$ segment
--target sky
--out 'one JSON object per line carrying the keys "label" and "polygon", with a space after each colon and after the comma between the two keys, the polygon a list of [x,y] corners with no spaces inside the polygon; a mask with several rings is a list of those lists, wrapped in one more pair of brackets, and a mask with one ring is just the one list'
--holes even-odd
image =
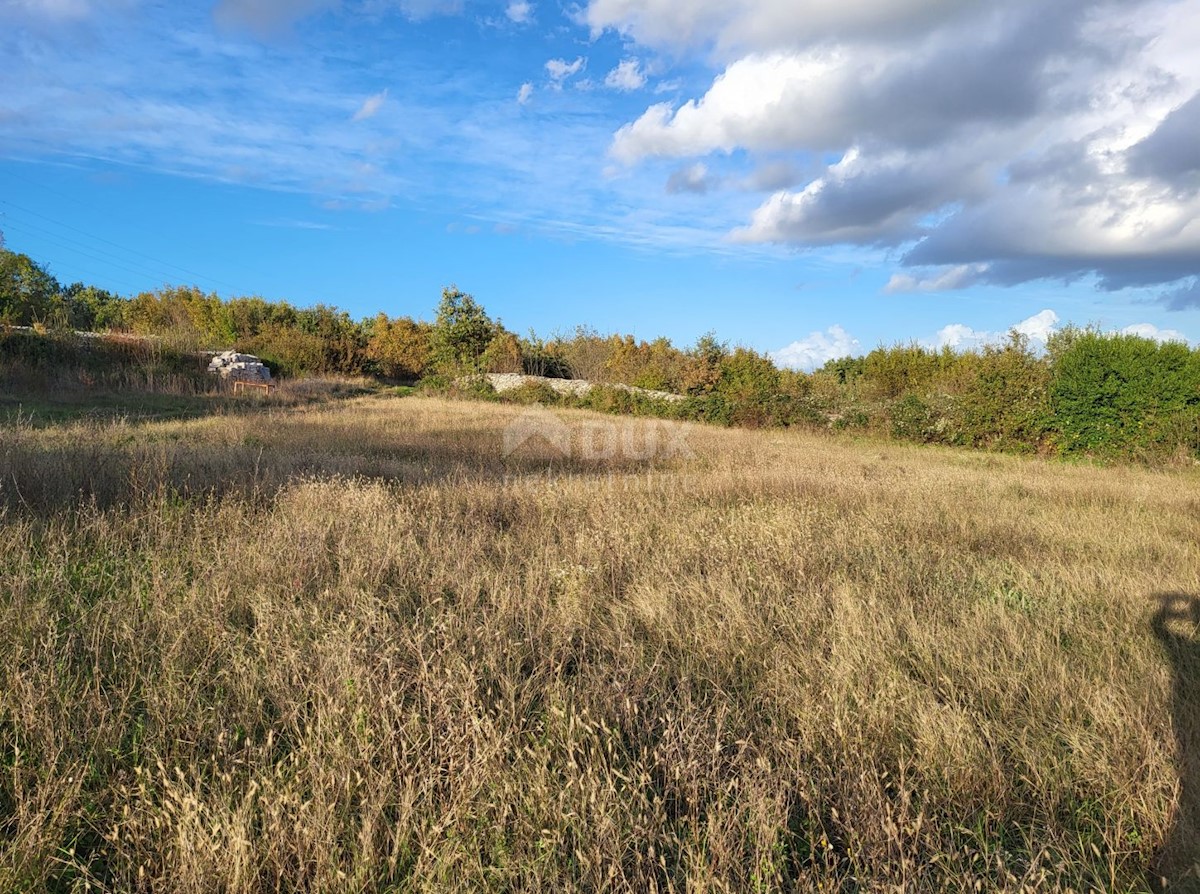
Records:
{"label": "sky", "polygon": [[1200,344],[1200,52],[1200,5],[1193,0],[631,0],[224,0],[192,4],[123,0],[0,0],[0,229],[7,247],[43,261],[61,282],[85,281],[126,295],[175,283],[218,293],[337,305],[357,318],[382,313],[430,319],[443,286],[458,285],[514,331],[553,335],[581,324],[689,345],[707,331],[801,369],[898,341],[967,348],[999,339],[1014,326],[1036,344],[1067,323]]}

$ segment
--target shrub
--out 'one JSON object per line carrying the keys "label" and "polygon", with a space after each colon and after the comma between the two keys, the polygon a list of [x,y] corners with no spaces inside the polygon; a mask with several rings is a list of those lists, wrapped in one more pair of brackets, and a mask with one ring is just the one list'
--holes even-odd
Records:
{"label": "shrub", "polygon": [[384,314],[379,314],[373,322],[365,353],[366,358],[375,364],[377,372],[386,379],[412,381],[419,379],[430,363],[431,347],[431,328],[428,324],[416,322],[408,318],[390,319]]}
{"label": "shrub", "polygon": [[908,393],[891,405],[889,413],[891,432],[892,436],[900,439],[924,442],[934,440],[934,413],[928,403],[916,394]]}
{"label": "shrub", "polygon": [[504,392],[500,396],[503,401],[525,405],[539,404],[546,405],[555,405],[562,402],[562,396],[545,383],[537,381],[528,381],[515,388]]}
{"label": "shrub", "polygon": [[[862,376],[877,396],[885,398],[897,398],[904,394],[923,390],[931,383],[940,369],[954,361],[953,352],[939,353],[916,344],[876,349],[867,354],[862,363]],[[847,377],[851,373],[847,367]]]}
{"label": "shrub", "polygon": [[305,332],[297,328],[269,323],[257,336],[237,343],[237,349],[261,358],[273,371],[291,377],[333,371],[327,368],[325,349],[327,344],[318,335]]}
{"label": "shrub", "polygon": [[495,401],[499,399],[499,395],[488,379],[482,375],[472,375],[453,380],[445,390],[445,393],[452,397]]}
{"label": "shrub", "polygon": [[488,344],[480,358],[479,365],[483,371],[491,373],[523,373],[523,362],[520,341],[514,334],[504,331],[498,331]]}
{"label": "shrub", "polygon": [[1157,456],[1173,453],[1180,444],[1194,452],[1200,445],[1187,442],[1200,409],[1200,352],[1179,343],[1159,343],[1135,335],[1108,335],[1093,331],[1067,331],[1050,344],[1052,360],[1051,399],[1060,446],[1065,452]]}
{"label": "shrub", "polygon": [[960,387],[953,414],[956,431],[955,443],[1027,453],[1036,450],[1048,437],[1051,425],[1048,363],[1033,354],[1025,338],[1014,333],[1002,347],[985,347],[982,352],[960,355],[956,372]]}
{"label": "shrub", "polygon": [[602,385],[598,385],[593,387],[579,399],[580,407],[613,414],[632,414],[634,407],[633,394],[624,389]]}
{"label": "shrub", "polygon": [[529,338],[520,340],[521,362],[521,370],[524,374],[554,378],[571,378],[571,369],[561,351],[561,346],[557,343],[547,343],[531,332]]}

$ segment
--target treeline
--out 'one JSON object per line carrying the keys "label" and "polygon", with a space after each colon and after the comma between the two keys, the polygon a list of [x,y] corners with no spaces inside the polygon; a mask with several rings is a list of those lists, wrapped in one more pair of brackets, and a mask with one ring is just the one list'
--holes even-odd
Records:
{"label": "treeline", "polygon": [[[811,374],[778,368],[769,357],[744,347],[729,347],[710,334],[684,349],[663,338],[645,342],[626,335],[605,335],[585,327],[551,338],[513,334],[470,296],[452,287],[444,290],[433,322],[383,314],[357,321],[332,306],[301,308],[256,297],[223,299],[195,288],[171,287],[126,298],[80,283],[63,287],[27,256],[0,251],[0,323],[47,329],[106,330],[154,337],[174,352],[232,348],[258,355],[283,376],[338,374],[369,376],[392,382],[420,382],[428,389],[463,387],[454,383],[478,373],[514,373],[622,384],[685,395],[685,401],[658,401],[614,389],[598,389],[584,400],[563,398],[546,388],[529,387],[506,399],[578,404],[612,412],[630,412],[754,427],[803,425],[862,431],[907,440],[999,450],[1134,458],[1153,462],[1200,457],[1200,350],[1183,345],[1071,327],[1055,334],[1040,352],[1014,332],[1005,344],[964,351],[909,345],[878,348],[863,357],[836,359]],[[485,382],[470,386],[476,395],[491,396]]]}

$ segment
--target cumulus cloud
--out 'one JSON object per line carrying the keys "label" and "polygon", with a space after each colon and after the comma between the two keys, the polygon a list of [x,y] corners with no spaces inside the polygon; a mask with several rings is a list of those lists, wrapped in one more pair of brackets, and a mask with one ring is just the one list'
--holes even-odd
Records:
{"label": "cumulus cloud", "polygon": [[700,162],[675,170],[668,179],[665,190],[670,194],[690,193],[695,194],[705,194],[717,185],[716,179],[712,176],[707,166]]}
{"label": "cumulus cloud", "polygon": [[1009,332],[1014,331],[1028,338],[1033,345],[1044,346],[1055,331],[1060,320],[1058,314],[1048,308],[1015,324],[1007,332],[997,332],[975,329],[962,323],[955,323],[945,326],[936,333],[933,344],[937,348],[948,347],[959,350],[965,350],[1000,344],[1006,340]]}
{"label": "cumulus cloud", "polygon": [[1187,344],[1188,340],[1182,333],[1176,330],[1167,328],[1160,328],[1153,324],[1147,323],[1140,323],[1127,326],[1120,330],[1122,334],[1138,336],[1160,342],[1180,342]]}
{"label": "cumulus cloud", "polygon": [[901,247],[900,263],[922,272],[898,274],[890,292],[961,288],[976,282],[1010,285],[1032,280],[1094,278],[1106,289],[1174,283],[1200,274],[1200,55],[1200,9],[1186,0],[1056,0],[978,4],[944,0],[816,0],[802,5],[786,0],[590,0],[585,15],[594,32],[610,28],[643,45],[680,51],[703,46],[723,61],[708,90],[684,102],[658,102],[616,131],[609,151],[615,160],[630,167],[650,158],[702,159],[712,153],[787,156],[814,172],[793,184],[782,184],[732,235],[735,241],[777,243],[801,248],[836,244]]}
{"label": "cumulus cloud", "polygon": [[[1012,331],[1026,337],[1035,349],[1043,348],[1059,327],[1060,317],[1054,310],[1046,309],[1015,324],[1004,332],[975,329],[965,324],[955,323],[942,327],[928,345],[939,349],[947,347],[957,350],[968,350],[1003,344]],[[1186,337],[1179,331],[1168,328],[1162,328],[1150,323],[1137,323],[1118,330],[1108,330],[1113,334],[1133,335],[1161,342],[1176,341],[1187,343]]]}
{"label": "cumulus cloud", "polygon": [[506,8],[506,15],[509,20],[518,24],[524,24],[530,22],[533,16],[534,8],[533,4],[524,0],[512,0]]}
{"label": "cumulus cloud", "polygon": [[551,59],[545,63],[545,68],[552,82],[559,87],[566,80],[581,72],[586,65],[586,58],[581,56],[569,63],[564,59]]}
{"label": "cumulus cloud", "polygon": [[369,119],[376,115],[387,101],[388,91],[385,89],[379,93],[372,95],[365,100],[353,116],[352,120],[357,122]]}
{"label": "cumulus cloud", "polygon": [[520,87],[517,94],[517,102],[521,105],[526,105],[531,101],[534,91],[534,85],[530,82],[525,82]]}
{"label": "cumulus cloud", "polygon": [[645,86],[647,78],[641,69],[640,61],[636,59],[627,59],[622,61],[606,75],[605,82],[607,87],[621,91],[631,91],[640,89]]}
{"label": "cumulus cloud", "polygon": [[1025,336],[1034,341],[1045,342],[1053,335],[1059,321],[1059,316],[1052,310],[1046,309],[1016,324],[1013,328],[1017,333]]}
{"label": "cumulus cloud", "polygon": [[949,347],[957,349],[977,346],[993,340],[994,334],[986,331],[979,332],[964,324],[955,323],[949,324],[938,331],[935,337],[935,345],[939,348]]}
{"label": "cumulus cloud", "polygon": [[244,29],[262,36],[278,33],[300,20],[323,10],[336,7],[339,0],[219,0],[213,11],[213,15],[218,24],[224,27]]}
{"label": "cumulus cloud", "polygon": [[793,342],[785,347],[770,353],[771,359],[781,367],[810,371],[819,367],[830,360],[852,355],[860,352],[860,342],[839,325],[834,325],[823,331],[814,331],[805,338]]}
{"label": "cumulus cloud", "polygon": [[736,242],[801,243],[807,245],[857,244],[866,245],[898,245],[910,241],[927,230],[923,218],[954,202],[958,195],[973,193],[983,188],[984,173],[935,154],[920,159],[899,154],[869,160],[854,146],[842,158],[799,192],[778,191],[754,212],[749,225],[731,234]]}

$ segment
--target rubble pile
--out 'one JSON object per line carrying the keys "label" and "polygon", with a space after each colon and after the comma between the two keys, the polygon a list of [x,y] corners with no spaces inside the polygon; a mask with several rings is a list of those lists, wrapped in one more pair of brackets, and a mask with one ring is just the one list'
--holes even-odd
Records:
{"label": "rubble pile", "polygon": [[228,381],[240,381],[268,383],[272,380],[269,368],[257,357],[232,351],[227,351],[213,356],[208,367],[208,372]]}

